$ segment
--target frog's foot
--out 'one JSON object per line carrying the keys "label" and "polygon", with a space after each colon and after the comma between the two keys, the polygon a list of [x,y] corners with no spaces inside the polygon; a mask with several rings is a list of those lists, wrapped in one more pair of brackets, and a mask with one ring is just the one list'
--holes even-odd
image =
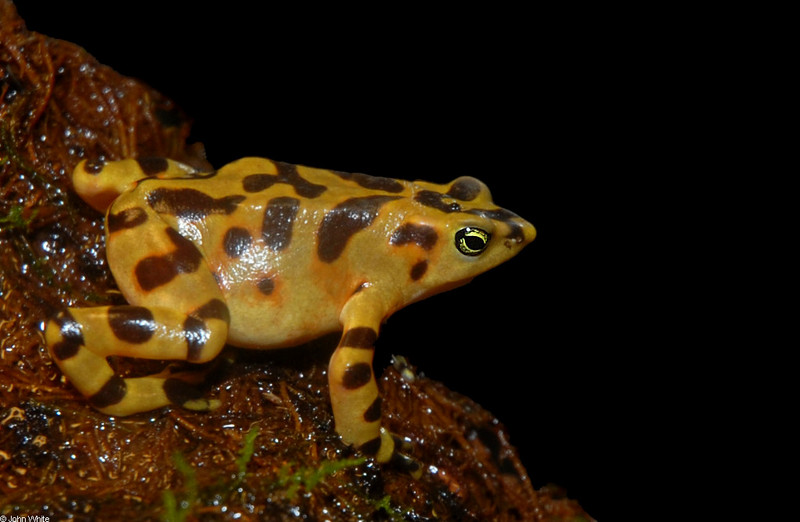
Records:
{"label": "frog's foot", "polygon": [[193,411],[208,411],[216,409],[221,406],[221,401],[205,397],[203,393],[189,383],[179,378],[171,377],[161,383],[167,397],[171,403]]}
{"label": "frog's foot", "polygon": [[[168,405],[175,405],[193,411],[209,411],[215,409],[222,404],[219,400],[206,398],[203,393],[188,382],[180,378],[164,376],[160,375],[131,378],[112,377],[103,388],[105,395],[96,393],[90,397],[90,402],[102,412],[111,415],[123,416]],[[104,407],[104,403],[112,403],[116,397],[122,397],[118,402]]]}
{"label": "frog's foot", "polygon": [[[153,359],[174,359],[201,362],[216,355],[223,345],[227,329],[227,318],[208,313],[187,316],[171,310],[130,306],[65,309],[48,322],[45,329],[45,337],[50,353],[65,375],[93,406],[106,414],[124,416],[173,404],[193,410],[209,410],[219,405],[219,401],[209,400],[191,384],[190,372],[179,374],[166,370],[158,374],[141,377],[125,378],[115,373],[105,358],[112,355]],[[188,330],[187,324],[194,326]]]}
{"label": "frog's foot", "polygon": [[413,477],[417,479],[421,477],[422,473],[422,465],[415,459],[407,454],[412,450],[412,444],[408,442],[382,428],[380,430],[380,437],[361,445],[358,449],[364,454],[374,456],[377,461],[381,463],[389,463],[409,473]]}

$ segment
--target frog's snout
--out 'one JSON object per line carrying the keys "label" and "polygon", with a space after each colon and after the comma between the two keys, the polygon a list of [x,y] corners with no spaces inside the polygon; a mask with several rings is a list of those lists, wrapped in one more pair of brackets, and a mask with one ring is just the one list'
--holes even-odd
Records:
{"label": "frog's snout", "polygon": [[537,230],[532,224],[522,219],[522,236],[523,234],[522,244],[525,245],[533,241],[537,234]]}
{"label": "frog's snout", "polygon": [[505,244],[506,248],[519,250],[535,239],[537,232],[534,226],[527,221],[521,218],[515,218],[514,220],[508,223],[510,231],[506,237]]}

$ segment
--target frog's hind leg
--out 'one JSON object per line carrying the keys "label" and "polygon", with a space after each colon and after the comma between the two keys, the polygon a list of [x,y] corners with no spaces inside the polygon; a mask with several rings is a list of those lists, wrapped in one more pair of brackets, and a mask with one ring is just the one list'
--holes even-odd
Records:
{"label": "frog's hind leg", "polygon": [[209,305],[187,315],[160,307],[119,306],[67,309],[52,319],[45,328],[45,336],[51,354],[68,379],[99,410],[112,415],[125,415],[173,404],[196,410],[212,409],[216,403],[205,398],[184,379],[164,373],[144,377],[124,378],[116,374],[105,358],[112,355],[152,359],[185,360],[193,362],[205,362],[217,354],[224,343],[227,333],[228,315],[224,303],[212,300]]}
{"label": "frog's hind leg", "polygon": [[223,295],[211,270],[197,247],[164,222],[152,209],[139,207],[136,213],[124,210],[115,214],[131,214],[132,218],[109,219],[107,249],[109,265],[121,291],[131,305],[67,309],[48,323],[45,335],[50,352],[68,379],[102,411],[116,416],[154,409],[171,403],[194,409],[206,409],[212,405],[181,380],[162,374],[136,378],[124,378],[114,373],[105,359],[111,355],[145,359],[174,360],[202,363],[213,359],[222,349],[227,338],[230,319]]}

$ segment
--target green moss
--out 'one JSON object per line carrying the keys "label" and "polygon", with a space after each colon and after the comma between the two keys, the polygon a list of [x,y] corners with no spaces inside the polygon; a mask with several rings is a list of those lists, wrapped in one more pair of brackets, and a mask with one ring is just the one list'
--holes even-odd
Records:
{"label": "green moss", "polygon": [[194,469],[189,465],[184,456],[179,453],[174,453],[173,460],[175,467],[181,474],[184,480],[184,493],[180,502],[172,491],[165,491],[161,494],[164,506],[164,512],[161,519],[167,522],[183,522],[191,512],[195,505],[199,496],[198,485]]}
{"label": "green moss", "polygon": [[[213,497],[215,488],[201,491],[199,487],[195,471],[182,454],[176,452],[173,456],[173,462],[176,470],[182,475],[184,484],[184,491],[179,499],[172,490],[162,492],[163,509],[162,520],[166,522],[184,522],[202,497],[206,496]],[[235,461],[237,468],[237,472],[233,482],[227,485],[223,484],[221,488],[227,492],[233,491],[240,485],[246,474],[246,468],[254,453],[255,441],[259,431],[257,426],[253,426],[245,436],[243,444]]]}
{"label": "green moss", "polygon": [[[252,427],[245,436],[240,450],[235,460],[236,470],[231,481],[220,481],[208,487],[200,487],[195,470],[179,452],[173,455],[173,465],[183,479],[183,487],[179,494],[171,490],[162,492],[163,511],[162,520],[166,522],[184,522],[198,506],[209,504],[206,500],[217,500],[230,498],[232,494],[242,489],[242,485],[247,475],[247,467],[255,451],[255,442],[259,432],[258,427]],[[253,487],[271,490],[290,500],[294,500],[301,488],[307,492],[311,491],[328,477],[341,470],[355,467],[365,463],[365,457],[333,461],[325,460],[315,467],[295,467],[291,464],[285,464],[279,471],[276,477],[267,483],[261,481]],[[385,509],[393,521],[397,519],[387,497],[375,505],[376,509]]]}
{"label": "green moss", "polygon": [[275,486],[278,489],[285,489],[286,497],[291,500],[295,498],[298,491],[302,486],[306,491],[310,491],[326,478],[336,472],[345,469],[358,466],[365,462],[367,458],[361,457],[362,458],[346,459],[335,461],[324,460],[317,468],[298,468],[292,472],[290,464],[284,464],[279,471]]}
{"label": "green moss", "polygon": [[249,463],[255,450],[255,440],[259,432],[257,427],[253,426],[245,436],[243,445],[235,462],[237,467],[237,473],[235,483],[231,489],[233,489],[241,483],[246,473],[247,464]]}
{"label": "green moss", "polygon": [[16,205],[11,207],[5,216],[0,216],[0,226],[7,227],[11,229],[26,229],[35,217],[38,212],[38,209],[34,209],[31,214],[27,219],[23,217],[24,207]]}
{"label": "green moss", "polygon": [[402,522],[406,520],[406,518],[401,511],[391,505],[391,498],[388,494],[381,499],[373,504],[377,511],[382,510],[387,514],[392,522]]}

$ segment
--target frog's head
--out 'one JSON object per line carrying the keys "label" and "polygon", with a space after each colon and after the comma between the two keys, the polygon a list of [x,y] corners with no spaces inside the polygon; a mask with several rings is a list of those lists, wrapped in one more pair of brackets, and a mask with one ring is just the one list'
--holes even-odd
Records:
{"label": "frog's head", "polygon": [[512,212],[496,206],[486,185],[473,177],[460,177],[449,184],[441,185],[416,181],[413,196],[415,211],[406,217],[406,222],[395,231],[391,241],[396,246],[413,246],[406,253],[417,256],[412,264],[409,300],[417,300],[466,283],[479,274],[508,260],[534,239],[536,232],[534,226]]}

